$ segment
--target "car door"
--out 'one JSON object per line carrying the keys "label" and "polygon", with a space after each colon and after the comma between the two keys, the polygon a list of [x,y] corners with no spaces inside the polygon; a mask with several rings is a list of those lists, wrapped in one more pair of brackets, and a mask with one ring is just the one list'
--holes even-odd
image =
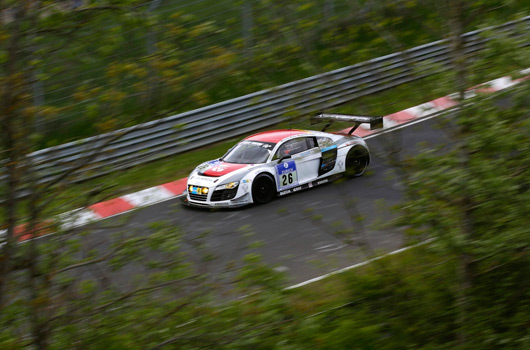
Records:
{"label": "car door", "polygon": [[321,159],[321,152],[314,137],[299,137],[287,141],[280,145],[273,158],[279,161],[276,167],[277,182],[279,191],[294,187],[306,183],[315,179],[318,175]]}
{"label": "car door", "polygon": [[331,138],[327,137],[317,137],[317,143],[321,151],[322,156],[321,157],[321,161],[318,175],[320,176],[325,174],[329,172],[335,168],[337,157],[337,147],[335,143]]}

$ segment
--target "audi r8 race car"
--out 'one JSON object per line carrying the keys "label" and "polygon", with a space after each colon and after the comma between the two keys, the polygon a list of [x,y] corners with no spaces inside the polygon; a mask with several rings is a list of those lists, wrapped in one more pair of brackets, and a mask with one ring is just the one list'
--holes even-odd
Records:
{"label": "audi r8 race car", "polygon": [[[344,174],[350,177],[358,177],[364,173],[370,161],[370,153],[367,145],[361,137],[351,134],[362,123],[369,123],[371,129],[382,128],[382,117],[341,115],[337,114],[320,114],[311,119],[312,124],[326,120],[327,124],[321,131],[299,130],[292,129],[268,131],[248,136],[230,149],[223,157],[203,163],[193,170],[187,181],[187,187],[182,198],[185,205],[203,207],[237,207],[253,203],[262,204],[268,202],[277,196],[281,196],[328,182],[333,175]],[[328,133],[324,131],[335,121],[350,122],[354,124],[348,134]]]}

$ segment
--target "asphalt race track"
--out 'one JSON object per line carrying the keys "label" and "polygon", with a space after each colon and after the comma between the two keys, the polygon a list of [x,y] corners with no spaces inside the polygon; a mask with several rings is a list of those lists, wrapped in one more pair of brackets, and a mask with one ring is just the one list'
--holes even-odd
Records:
{"label": "asphalt race track", "polygon": [[[371,252],[383,253],[393,251],[403,246],[403,236],[397,228],[380,225],[396,215],[391,206],[398,206],[403,197],[401,184],[392,167],[388,165],[387,157],[391,150],[399,150],[401,158],[417,153],[420,149],[438,144],[449,144],[441,130],[436,127],[438,117],[368,137],[367,141],[372,153],[372,161],[366,174],[362,177],[334,182],[276,199],[265,205],[237,209],[213,211],[180,206],[178,199],[172,199],[122,215],[110,218],[89,228],[92,244],[105,246],[106,237],[120,230],[142,230],[148,223],[161,220],[180,226],[189,240],[205,232],[209,232],[205,239],[208,248],[217,258],[214,265],[221,266],[226,262],[240,258],[251,251],[260,253],[266,263],[286,273],[290,284],[298,283],[368,259],[373,256]],[[352,229],[353,234],[338,238],[333,232],[337,229]],[[251,241],[260,241],[264,244],[252,250],[245,248]],[[126,274],[142,273],[131,267]],[[364,220],[360,222],[354,219],[359,213]],[[317,215],[322,219],[315,222],[310,219]]]}

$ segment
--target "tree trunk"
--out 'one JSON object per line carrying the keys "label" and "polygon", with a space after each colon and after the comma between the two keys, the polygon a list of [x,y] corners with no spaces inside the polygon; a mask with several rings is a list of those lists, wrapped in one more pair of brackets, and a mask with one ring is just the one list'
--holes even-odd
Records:
{"label": "tree trunk", "polygon": [[[473,286],[473,277],[472,264],[473,258],[468,251],[468,245],[473,236],[473,224],[472,199],[468,193],[461,193],[462,199],[458,202],[462,215],[460,219],[461,224],[459,229],[462,236],[463,247],[459,247],[458,256],[457,276],[458,286],[456,297],[457,318],[456,320],[457,328],[456,332],[457,342],[460,348],[465,349],[469,344],[470,339],[468,329],[471,321],[469,316],[470,304],[470,293]],[[457,90],[460,107],[456,112],[456,119],[465,107],[464,102],[466,89],[469,85],[467,75],[467,60],[465,50],[465,41],[463,36],[464,32],[465,22],[464,16],[465,12],[465,4],[463,0],[448,0],[447,4],[448,6],[449,29],[451,34],[451,42],[455,84]],[[467,126],[463,124],[458,132],[460,140],[460,147],[461,160],[459,166],[469,174],[470,170],[469,163],[470,154],[466,140]]]}
{"label": "tree trunk", "polygon": [[464,100],[466,90],[468,86],[466,64],[467,64],[464,44],[465,44],[463,36],[464,32],[464,8],[465,6],[463,0],[448,0],[449,23],[451,36],[453,63],[455,77],[455,81],[459,97],[460,102]]}
{"label": "tree trunk", "polygon": [[11,35],[7,50],[7,59],[4,67],[5,77],[5,90],[2,96],[0,110],[1,119],[3,146],[5,148],[6,162],[6,198],[4,204],[6,216],[4,243],[0,257],[0,310],[4,306],[5,298],[6,286],[12,263],[15,246],[15,228],[17,224],[17,215],[18,205],[17,192],[20,181],[20,161],[17,138],[18,133],[17,126],[17,119],[16,110],[21,98],[21,78],[17,71],[17,64],[21,51],[19,45],[21,37],[20,23],[19,19],[25,15],[24,7],[24,2],[14,9],[14,20],[10,25],[12,26]]}

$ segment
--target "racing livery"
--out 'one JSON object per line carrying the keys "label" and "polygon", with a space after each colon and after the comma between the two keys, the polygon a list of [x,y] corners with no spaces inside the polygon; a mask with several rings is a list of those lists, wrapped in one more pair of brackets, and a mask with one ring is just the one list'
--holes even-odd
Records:
{"label": "racing livery", "polygon": [[[350,177],[358,177],[364,173],[370,161],[368,146],[362,138],[351,134],[361,123],[369,123],[371,129],[382,128],[382,117],[341,115],[337,114],[321,114],[312,118],[312,123],[326,120],[327,124],[322,131],[298,130],[293,129],[268,131],[248,136],[233,147],[221,158],[200,164],[188,177],[187,186],[182,200],[187,205],[203,207],[237,207],[253,203],[262,204],[268,202],[278,195],[281,196],[328,182],[331,177],[343,174]],[[347,135],[324,132],[334,121],[345,121],[355,123]]]}

